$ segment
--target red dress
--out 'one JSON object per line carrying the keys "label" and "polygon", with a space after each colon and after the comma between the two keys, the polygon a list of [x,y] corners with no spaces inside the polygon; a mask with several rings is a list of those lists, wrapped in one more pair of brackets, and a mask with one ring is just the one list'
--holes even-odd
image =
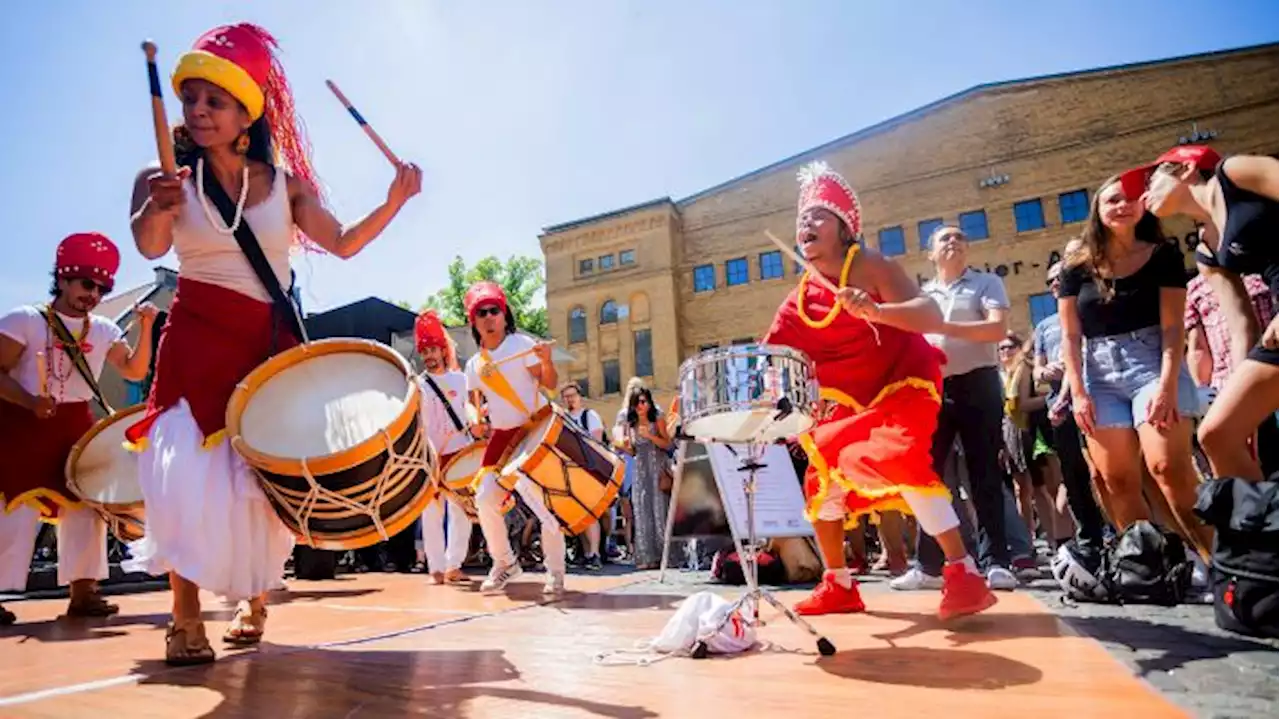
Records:
{"label": "red dress", "polygon": [[893,510],[911,512],[900,492],[905,488],[949,497],[949,491],[933,469],[931,450],[941,396],[943,353],[932,346],[921,335],[857,318],[836,307],[834,295],[828,289],[803,280],[779,308],[764,342],[789,346],[806,353],[815,364],[817,377],[827,408],[815,429],[799,438],[811,462],[805,477],[807,518],[814,522],[833,482],[846,490],[845,504],[850,522],[865,514]]}

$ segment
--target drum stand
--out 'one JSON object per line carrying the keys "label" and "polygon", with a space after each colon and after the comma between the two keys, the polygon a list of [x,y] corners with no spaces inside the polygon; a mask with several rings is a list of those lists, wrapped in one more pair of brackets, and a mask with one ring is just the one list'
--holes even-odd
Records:
{"label": "drum stand", "polygon": [[[738,469],[747,473],[743,479],[747,516],[748,536],[745,543],[738,542],[739,556],[748,591],[732,604],[729,611],[716,629],[717,634],[728,624],[735,613],[740,614],[750,626],[765,626],[759,617],[760,600],[765,601],[783,613],[789,621],[805,630],[816,639],[819,653],[823,656],[835,655],[836,648],[829,640],[820,634],[809,623],[780,601],[768,590],[760,587],[758,579],[758,565],[757,558],[758,544],[755,521],[755,496],[757,471],[767,466],[759,462],[765,444],[758,441],[748,443],[748,454]],[[691,658],[700,659],[707,657],[708,649],[706,642],[701,640],[695,643]]]}

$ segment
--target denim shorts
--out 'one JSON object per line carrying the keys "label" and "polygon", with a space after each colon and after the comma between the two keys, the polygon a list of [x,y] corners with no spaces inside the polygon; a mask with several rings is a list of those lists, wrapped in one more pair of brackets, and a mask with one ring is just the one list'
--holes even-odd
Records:
{"label": "denim shorts", "polygon": [[[1135,428],[1146,421],[1147,407],[1159,390],[1162,356],[1162,329],[1158,326],[1152,326],[1132,332],[1084,340],[1084,384],[1094,404],[1095,425],[1100,428],[1118,427]],[[1186,368],[1185,362],[1179,362],[1177,385],[1177,408],[1183,418],[1195,418],[1203,415],[1200,395]]]}

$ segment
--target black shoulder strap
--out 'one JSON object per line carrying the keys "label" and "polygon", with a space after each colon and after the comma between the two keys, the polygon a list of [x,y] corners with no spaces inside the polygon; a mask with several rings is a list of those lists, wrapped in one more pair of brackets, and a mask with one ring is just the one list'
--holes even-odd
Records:
{"label": "black shoulder strap", "polygon": [[70,331],[62,321],[50,308],[45,313],[46,321],[57,340],[78,372],[86,382],[98,403],[108,415],[114,414],[114,410],[105,400],[96,381],[80,346]]}
{"label": "black shoulder strap", "polygon": [[[234,233],[234,237],[258,278],[272,299],[276,311],[281,315],[285,325],[299,342],[303,341],[305,337],[299,323],[299,317],[294,308],[292,301],[281,286],[246,218],[242,218]],[[225,226],[230,227],[235,218],[235,206],[206,162],[205,164],[203,181],[205,193],[217,208]],[[277,168],[276,172],[283,171]]]}
{"label": "black shoulder strap", "polygon": [[461,432],[465,430],[465,426],[440,388],[428,372],[424,372],[423,377],[439,399],[443,405],[458,431]]}

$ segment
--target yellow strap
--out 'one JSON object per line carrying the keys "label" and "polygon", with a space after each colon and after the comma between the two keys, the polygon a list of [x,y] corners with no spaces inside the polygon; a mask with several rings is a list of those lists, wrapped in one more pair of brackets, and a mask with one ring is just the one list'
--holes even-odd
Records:
{"label": "yellow strap", "polygon": [[[532,415],[524,404],[499,367],[493,361],[487,349],[481,348],[479,355],[480,360],[477,366],[477,375],[483,383],[499,397],[513,406],[524,416]],[[519,365],[523,368],[523,364]]]}

